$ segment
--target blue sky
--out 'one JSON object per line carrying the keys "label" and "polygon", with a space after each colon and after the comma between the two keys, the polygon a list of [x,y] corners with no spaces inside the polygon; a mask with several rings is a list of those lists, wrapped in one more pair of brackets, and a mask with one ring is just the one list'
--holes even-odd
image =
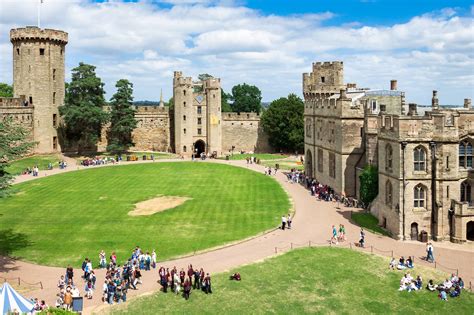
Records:
{"label": "blue sky", "polygon": [[[66,59],[68,79],[71,69],[81,61],[96,65],[98,73],[106,84],[107,98],[113,94],[115,81],[126,77],[134,83],[136,100],[158,100],[161,88],[166,99],[172,95],[172,73],[178,69],[188,76],[196,76],[200,73],[209,73],[221,78],[224,89],[229,91],[233,85],[245,82],[258,85],[266,102],[291,93],[301,94],[301,73],[310,71],[312,61],[344,60],[346,82],[356,82],[361,87],[388,88],[390,79],[399,79],[399,88],[406,91],[408,101],[423,104],[430,104],[431,90],[437,89],[442,104],[462,104],[464,98],[473,97],[474,77],[474,39],[473,6],[471,1],[395,0],[294,1],[284,0],[168,0],[163,1],[143,0],[125,1],[45,0],[42,9],[42,27],[62,29],[69,33]],[[0,0],[0,82],[11,82],[11,45],[8,40],[8,29],[36,24],[37,0]]]}

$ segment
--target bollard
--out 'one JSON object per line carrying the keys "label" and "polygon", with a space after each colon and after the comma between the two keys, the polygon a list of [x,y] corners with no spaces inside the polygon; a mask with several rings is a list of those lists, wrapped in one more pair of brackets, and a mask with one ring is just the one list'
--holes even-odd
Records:
{"label": "bollard", "polygon": [[394,257],[394,253],[392,249],[391,254],[392,259]]}
{"label": "bollard", "polygon": [[41,289],[43,289],[43,285],[41,281],[40,280],[40,285]]}
{"label": "bollard", "polygon": [[459,276],[459,271],[460,270],[456,269],[456,276]]}
{"label": "bollard", "polygon": [[275,247],[275,253],[277,253],[277,247]]}

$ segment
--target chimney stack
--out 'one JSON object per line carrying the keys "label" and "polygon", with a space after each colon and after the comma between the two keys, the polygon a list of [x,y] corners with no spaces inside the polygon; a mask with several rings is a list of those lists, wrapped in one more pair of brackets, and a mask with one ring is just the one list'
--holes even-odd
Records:
{"label": "chimney stack", "polygon": [[346,90],[344,89],[340,89],[340,99],[347,99],[347,97]]}
{"label": "chimney stack", "polygon": [[437,91],[435,90],[433,90],[432,103],[432,108],[434,109],[438,109],[439,105],[439,101],[437,95]]}
{"label": "chimney stack", "polygon": [[464,108],[468,109],[471,108],[471,100],[470,98],[466,98],[465,100],[464,98]]}
{"label": "chimney stack", "polygon": [[417,104],[415,103],[409,103],[408,116],[416,116],[417,114]]}
{"label": "chimney stack", "polygon": [[397,80],[391,80],[390,83],[390,90],[395,91],[393,90],[397,90]]}

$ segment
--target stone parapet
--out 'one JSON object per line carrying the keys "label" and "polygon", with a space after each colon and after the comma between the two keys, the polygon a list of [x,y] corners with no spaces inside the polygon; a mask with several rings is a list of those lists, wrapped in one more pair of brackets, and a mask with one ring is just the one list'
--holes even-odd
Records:
{"label": "stone parapet", "polygon": [[68,43],[68,33],[59,30],[49,29],[41,29],[37,27],[27,26],[29,27],[13,29],[10,32],[10,39],[12,43],[17,41],[32,40],[38,40],[51,41],[58,42],[64,45]]}
{"label": "stone parapet", "polygon": [[6,107],[11,108],[20,107],[25,108],[23,107],[29,108],[33,108],[33,106],[29,104],[26,100],[24,96],[23,97],[17,98],[13,98],[1,97],[0,100],[0,107]]}
{"label": "stone parapet", "polygon": [[231,113],[223,113],[222,115],[222,119],[225,121],[229,121],[236,120],[241,121],[260,120],[260,115],[256,113],[250,112],[252,113],[248,113],[242,112],[244,113],[237,113],[233,112]]}

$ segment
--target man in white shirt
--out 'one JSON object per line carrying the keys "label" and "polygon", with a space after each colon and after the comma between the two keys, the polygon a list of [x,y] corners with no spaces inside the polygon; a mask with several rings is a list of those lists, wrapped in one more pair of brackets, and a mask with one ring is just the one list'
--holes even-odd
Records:
{"label": "man in white shirt", "polygon": [[284,214],[281,218],[281,225],[282,223],[281,229],[284,230],[285,230],[285,228],[287,220],[285,215]]}

